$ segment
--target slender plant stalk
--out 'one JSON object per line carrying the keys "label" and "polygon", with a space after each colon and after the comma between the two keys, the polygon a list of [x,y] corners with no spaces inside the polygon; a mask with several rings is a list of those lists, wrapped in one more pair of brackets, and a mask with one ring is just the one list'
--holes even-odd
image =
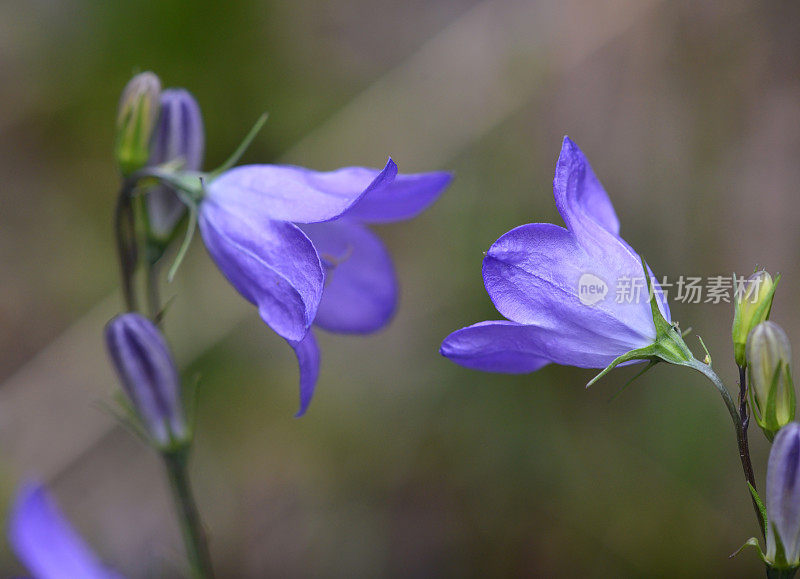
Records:
{"label": "slender plant stalk", "polygon": [[[743,470],[746,481],[756,490],[756,485],[749,450],[746,432],[746,421],[743,425],[742,416],[728,390],[711,366],[695,359],[686,365],[705,375],[714,385],[722,396],[733,422],[736,433],[738,449]],[[762,536],[765,537],[765,531],[764,524],[760,510],[754,498],[750,496]]]}
{"label": "slender plant stalk", "polygon": [[135,213],[132,201],[132,184],[126,180],[118,196],[115,211],[115,235],[122,282],[122,286],[126,309],[130,311],[137,311],[137,302],[134,287],[134,278],[138,260],[138,244],[136,240],[136,234]]}
{"label": "slender plant stalk", "polygon": [[753,489],[757,489],[755,484],[749,449],[748,434],[749,420],[750,420],[747,402],[747,391],[748,387],[746,377],[746,372],[745,367],[739,366],[740,387],[739,398],[739,411],[741,423],[742,435],[742,441],[740,445],[740,452],[746,459],[747,466],[746,469],[746,475]]}
{"label": "slender plant stalk", "polygon": [[178,451],[176,452],[163,452],[162,455],[170,481],[187,552],[192,570],[192,575],[197,579],[213,579],[214,575],[206,534],[194,499],[189,480],[187,465],[187,451]]}
{"label": "slender plant stalk", "polygon": [[[148,244],[142,227],[137,227],[137,223],[143,216],[143,201],[133,196],[139,178],[129,178],[123,184],[118,199],[115,214],[115,230],[125,304],[128,311],[138,311],[139,292],[143,292],[148,315],[157,325],[160,321],[161,305],[158,284],[159,266]],[[167,472],[192,574],[195,579],[214,579],[214,573],[204,527],[191,488],[188,472],[188,445],[176,450],[164,450],[160,451]],[[136,271],[144,261],[144,283],[136,284]]]}
{"label": "slender plant stalk", "polygon": [[152,261],[150,254],[150,250],[148,247],[148,257],[145,274],[146,278],[148,316],[156,325],[160,325],[162,310],[159,287],[159,272],[160,268],[157,261]]}

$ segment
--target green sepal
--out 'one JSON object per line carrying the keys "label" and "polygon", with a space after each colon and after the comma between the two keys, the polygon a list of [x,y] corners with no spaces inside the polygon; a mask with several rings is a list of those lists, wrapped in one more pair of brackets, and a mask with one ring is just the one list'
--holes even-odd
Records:
{"label": "green sepal", "polygon": [[198,219],[198,209],[194,203],[187,204],[188,214],[188,219],[184,239],[168,272],[167,277],[167,281],[171,283],[188,251],[195,233]]}
{"label": "green sepal", "polygon": [[[793,385],[790,367],[779,361],[771,380],[765,410],[760,407],[753,388],[748,389],[749,400],[753,415],[758,425],[762,430],[770,443],[773,442],[775,436],[780,429],[794,419],[796,408],[796,396]],[[780,424],[777,419],[777,413],[776,409],[778,390],[777,385],[780,380],[782,372],[786,372],[786,382],[789,386],[788,388],[791,412],[787,422],[784,424]]]}
{"label": "green sepal", "polygon": [[650,360],[646,366],[640,371],[631,378],[621,387],[618,390],[611,398],[608,402],[613,402],[618,397],[626,390],[628,386],[658,363],[658,360]]}
{"label": "green sepal", "polygon": [[117,389],[112,395],[112,403],[103,401],[99,402],[100,407],[118,421],[120,425],[142,441],[149,445],[151,441],[145,425],[135,410],[128,397],[122,391]]}
{"label": "green sepal", "polygon": [[755,537],[751,537],[740,547],[733,553],[728,558],[732,558],[736,556],[743,551],[746,547],[753,547],[756,549],[761,560],[769,565],[769,564],[763,552],[760,547],[758,539]]}
{"label": "green sepal", "polygon": [[241,143],[228,159],[220,166],[209,173],[209,178],[212,179],[233,167],[240,159],[244,154],[259,132],[260,132],[267,120],[269,115],[265,111],[259,118],[250,130]]}
{"label": "green sepal", "polygon": [[760,498],[756,490],[748,480],[747,485],[751,495],[760,512],[763,523],[763,528],[767,528],[768,523],[766,507]]}
{"label": "green sepal", "polygon": [[[642,266],[648,286],[649,301],[656,333],[656,337],[653,343],[645,347],[632,350],[623,354],[615,359],[586,385],[587,389],[621,363],[636,360],[647,360],[652,363],[644,370],[646,371],[659,361],[664,361],[671,364],[688,366],[690,361],[695,360],[693,355],[684,341],[677,324],[672,324],[665,319],[660,310],[657,303],[651,277],[645,263],[642,258]],[[641,371],[634,379],[639,377],[645,371]]]}

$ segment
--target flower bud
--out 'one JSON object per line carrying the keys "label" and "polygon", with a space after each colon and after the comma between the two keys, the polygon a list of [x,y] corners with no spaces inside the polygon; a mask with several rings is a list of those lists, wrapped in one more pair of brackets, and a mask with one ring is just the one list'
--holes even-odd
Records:
{"label": "flower bud", "polygon": [[176,366],[163,336],[150,320],[137,313],[126,313],[116,317],[107,324],[105,335],[107,347],[126,394],[151,437],[159,446],[164,447],[187,440],[188,432],[182,407],[180,383]]}
{"label": "flower bud", "polygon": [[795,410],[795,394],[791,374],[791,345],[785,333],[775,322],[766,321],[757,325],[750,334],[747,344],[746,353],[750,383],[751,406],[755,419],[766,435],[771,441],[777,431],[794,419]]}
{"label": "flower bud", "polygon": [[769,455],[766,484],[767,546],[766,558],[769,565],[779,569],[790,569],[800,566],[800,423],[791,422],[778,432]]}
{"label": "flower bud", "polygon": [[745,279],[741,288],[737,289],[734,302],[735,312],[732,327],[732,335],[734,346],[735,362],[741,367],[746,366],[746,344],[749,333],[756,325],[768,319],[777,282],[773,280],[769,273],[761,269]]}
{"label": "flower bud", "polygon": [[[177,168],[187,171],[201,170],[204,151],[204,129],[200,108],[193,96],[185,89],[167,89],[161,93],[159,121],[152,140],[148,165],[152,166],[173,162],[177,164]],[[150,231],[153,236],[162,241],[167,239],[186,210],[185,206],[173,189],[166,185],[157,185],[147,192],[147,206]]]}
{"label": "flower bud", "polygon": [[158,119],[159,107],[159,97],[161,88],[159,79],[153,72],[145,72],[137,75],[129,81],[124,90],[119,105],[116,127],[116,139],[115,150],[116,158],[122,174],[126,176],[145,166],[150,156],[150,141]]}

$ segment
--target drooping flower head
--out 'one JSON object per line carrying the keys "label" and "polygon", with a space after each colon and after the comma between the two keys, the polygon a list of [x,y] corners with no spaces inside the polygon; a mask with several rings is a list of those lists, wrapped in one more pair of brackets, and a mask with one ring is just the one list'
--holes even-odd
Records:
{"label": "drooping flower head", "polygon": [[175,231],[188,206],[189,214],[186,236],[168,276],[172,276],[186,251],[197,223],[209,253],[221,271],[240,294],[257,307],[261,318],[294,348],[300,365],[300,414],[304,413],[311,399],[319,370],[319,352],[311,324],[339,333],[364,334],[383,328],[392,316],[397,303],[397,282],[392,261],[384,245],[366,226],[371,223],[387,223],[412,218],[431,205],[451,181],[450,173],[440,172],[401,175],[391,158],[382,170],[350,166],[326,173],[288,165],[259,165],[233,166],[266,121],[264,114],[234,154],[221,167],[209,173],[200,173],[204,146],[203,122],[198,104],[184,89],[169,89],[162,92],[151,91],[148,111],[158,110],[146,118],[156,127],[142,148],[150,157],[126,173],[127,186],[118,204],[118,236],[127,296],[132,294],[130,282],[139,259],[131,196],[139,179],[146,179],[145,198],[148,216],[147,257],[153,264],[162,256],[174,238]]}
{"label": "drooping flower head", "polygon": [[[537,223],[520,226],[500,237],[488,251],[483,262],[483,276],[486,289],[495,306],[507,320],[482,322],[456,331],[444,340],[440,353],[462,366],[491,372],[522,373],[532,372],[549,363],[589,368],[601,368],[636,359],[670,358],[672,350],[681,359],[691,356],[677,333],[671,329],[669,307],[650,269],[645,280],[642,258],[620,237],[618,219],[607,194],[581,151],[569,138],[565,136],[553,183],[556,205],[567,227],[546,223]],[[623,282],[640,289],[622,300],[617,299],[614,289]],[[652,288],[654,299],[649,301],[648,287]]]}
{"label": "drooping flower head", "polygon": [[28,483],[22,487],[16,499],[9,518],[8,536],[11,547],[19,559],[36,579],[122,579],[121,575],[105,567],[90,548],[76,532],[41,485],[37,483]]}
{"label": "drooping flower head", "polygon": [[451,174],[442,172],[402,175],[390,158],[383,170],[349,167],[329,172],[319,172],[295,166],[267,165],[241,166],[225,172],[207,184],[200,206],[199,225],[206,247],[221,271],[242,296],[258,307],[262,319],[295,349],[300,367],[300,415],[304,413],[311,399],[319,370],[319,350],[311,327],[314,323],[331,332],[360,334],[372,332],[384,326],[394,313],[397,299],[397,283],[391,259],[382,242],[365,226],[369,223],[386,223],[414,217],[430,205],[451,181]]}

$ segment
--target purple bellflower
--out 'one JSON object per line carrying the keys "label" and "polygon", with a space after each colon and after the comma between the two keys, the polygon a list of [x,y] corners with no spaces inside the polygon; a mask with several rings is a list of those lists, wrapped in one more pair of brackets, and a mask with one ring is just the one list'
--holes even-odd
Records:
{"label": "purple bellflower", "polygon": [[[643,261],[619,234],[619,222],[608,196],[582,152],[569,138],[565,137],[557,164],[554,182],[555,202],[567,228],[547,223],[537,223],[520,226],[500,237],[488,251],[483,262],[483,276],[486,289],[495,306],[507,320],[481,322],[454,332],[443,341],[440,351],[442,355],[467,368],[504,373],[530,373],[550,363],[589,368],[606,368],[600,376],[618,364],[639,360],[683,362],[693,358],[670,320],[669,307],[658,284],[649,268],[641,299],[616,301],[613,290],[620,280],[645,281]],[[648,286],[656,298],[648,300]]]}
{"label": "purple bellflower", "polygon": [[117,316],[107,324],[105,334],[107,348],[121,381],[125,392],[148,434],[158,446],[164,448],[187,441],[190,435],[184,415],[178,371],[165,339],[156,326],[147,318],[137,313],[125,313]]}
{"label": "purple bellflower", "polygon": [[300,367],[300,416],[305,412],[311,400],[319,371],[320,355],[311,324],[336,333],[366,334],[382,328],[391,318],[397,303],[397,283],[391,258],[381,241],[365,225],[372,223],[386,223],[412,218],[428,207],[448,185],[452,176],[445,172],[401,175],[391,158],[382,170],[350,166],[329,172],[319,172],[295,166],[267,165],[241,166],[225,171],[205,185],[199,209],[199,227],[206,247],[222,273],[243,297],[258,307],[261,318],[294,348]]}
{"label": "purple bellflower", "polygon": [[[200,108],[193,96],[185,89],[168,89],[161,92],[158,123],[151,140],[148,165],[155,166],[167,163],[178,163],[180,169],[187,171],[198,171],[202,168],[204,149],[204,129]],[[161,240],[167,240],[186,211],[186,207],[173,188],[165,184],[158,184],[149,189],[146,199],[148,218],[151,234]]]}
{"label": "purple bellflower", "polygon": [[797,568],[800,564],[800,423],[792,422],[781,429],[776,436],[769,455],[766,484],[766,508],[768,521],[766,538],[767,550],[765,557],[768,563],[779,568]]}
{"label": "purple bellflower", "polygon": [[42,486],[36,483],[27,483],[20,491],[10,514],[8,534],[11,547],[19,559],[36,579],[122,579],[121,575],[105,567],[102,563],[72,527]]}

